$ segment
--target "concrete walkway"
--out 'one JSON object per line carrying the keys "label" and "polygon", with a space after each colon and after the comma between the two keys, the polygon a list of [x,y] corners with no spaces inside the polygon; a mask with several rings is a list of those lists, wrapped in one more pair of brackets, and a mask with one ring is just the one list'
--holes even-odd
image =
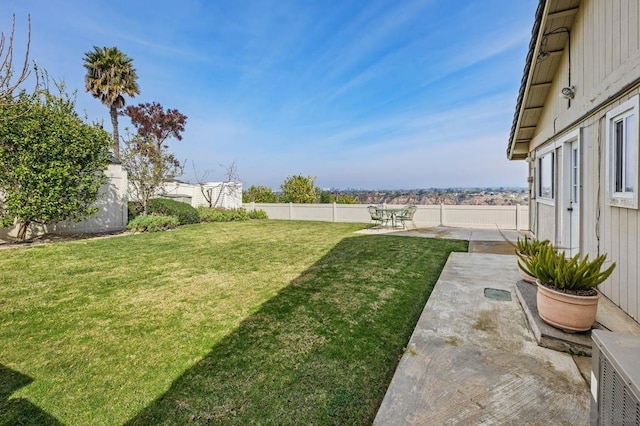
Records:
{"label": "concrete walkway", "polygon": [[[519,279],[515,256],[479,253],[452,253],[420,318],[375,419],[375,425],[512,424],[563,424],[580,425],[589,423],[589,389],[570,355],[538,346],[515,294],[515,284]],[[492,238],[497,241],[498,231],[491,231],[495,234],[476,234],[476,238]],[[451,234],[462,234],[468,230],[452,230]],[[473,243],[474,231],[470,231],[469,238]]]}
{"label": "concrete walkway", "polygon": [[[491,242],[505,242],[505,237],[509,240],[515,243],[518,237],[522,237],[525,231],[505,230],[498,231],[497,228],[480,229],[472,228],[459,228],[436,226],[438,227],[421,228],[405,230],[396,228],[374,227],[366,229],[356,232],[366,234],[377,234],[418,237],[431,238],[440,238],[466,240],[472,242],[476,241]],[[500,233],[504,233],[504,238]]]}

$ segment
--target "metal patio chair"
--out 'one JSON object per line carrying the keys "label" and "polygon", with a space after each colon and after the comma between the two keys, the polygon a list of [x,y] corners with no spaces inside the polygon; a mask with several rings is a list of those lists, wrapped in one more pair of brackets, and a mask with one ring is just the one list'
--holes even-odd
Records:
{"label": "metal patio chair", "polygon": [[413,220],[414,215],[418,208],[414,205],[411,205],[401,212],[395,216],[395,220],[401,222],[403,229],[408,229],[405,222],[411,222],[414,228],[417,228]]}
{"label": "metal patio chair", "polygon": [[369,214],[370,212],[371,219],[376,226],[382,226],[386,223],[388,222],[389,218],[385,215],[383,211],[379,209],[375,206],[368,206]]}

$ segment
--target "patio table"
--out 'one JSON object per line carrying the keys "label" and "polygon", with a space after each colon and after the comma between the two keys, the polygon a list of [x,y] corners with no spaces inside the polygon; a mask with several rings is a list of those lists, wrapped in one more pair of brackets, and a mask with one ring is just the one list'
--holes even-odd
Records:
{"label": "patio table", "polygon": [[[391,221],[391,227],[396,227],[396,215],[402,215],[407,209],[406,207],[400,208],[381,207],[383,208],[377,208],[377,212],[382,216],[390,219],[386,221],[387,225]],[[384,227],[384,222],[380,225]]]}

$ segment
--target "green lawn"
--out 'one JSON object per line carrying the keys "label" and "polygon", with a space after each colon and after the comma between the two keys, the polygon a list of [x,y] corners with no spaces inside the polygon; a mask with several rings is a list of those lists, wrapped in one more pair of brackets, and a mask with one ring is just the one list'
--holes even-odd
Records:
{"label": "green lawn", "polygon": [[82,241],[0,251],[0,424],[188,424],[371,424],[402,351],[450,251],[467,251],[467,242],[460,241],[353,234],[363,225],[302,222],[255,221],[187,226],[171,232]]}

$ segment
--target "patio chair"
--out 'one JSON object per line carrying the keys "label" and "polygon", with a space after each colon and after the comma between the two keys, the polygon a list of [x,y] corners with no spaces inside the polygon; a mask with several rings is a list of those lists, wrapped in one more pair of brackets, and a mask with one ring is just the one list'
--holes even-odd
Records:
{"label": "patio chair", "polygon": [[401,212],[395,216],[395,220],[401,222],[403,229],[407,229],[406,222],[410,221],[415,229],[416,226],[413,220],[414,215],[418,208],[414,205],[411,205]]}
{"label": "patio chair", "polygon": [[368,206],[369,214],[370,212],[371,219],[376,226],[383,226],[389,220],[387,216],[385,215],[383,211],[379,210],[376,206]]}

